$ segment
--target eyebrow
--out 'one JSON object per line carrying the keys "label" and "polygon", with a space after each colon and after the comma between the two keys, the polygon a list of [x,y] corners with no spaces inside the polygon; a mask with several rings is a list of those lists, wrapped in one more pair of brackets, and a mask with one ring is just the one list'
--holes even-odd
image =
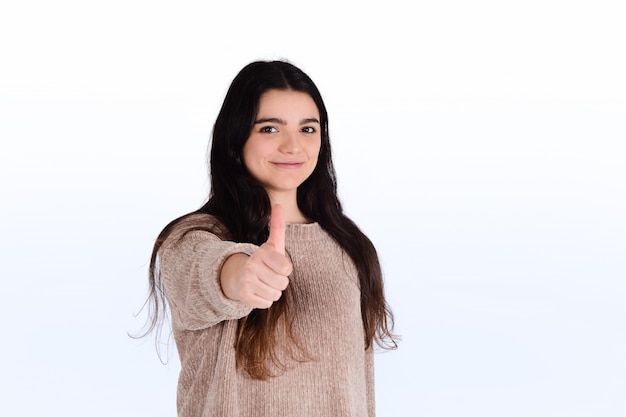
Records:
{"label": "eyebrow", "polygon": [[[282,119],[278,118],[263,118],[261,119],[255,120],[254,124],[270,123],[274,123],[282,125],[286,125],[288,123]],[[310,123],[315,123],[320,124],[319,120],[316,118],[306,118],[301,120],[300,121],[299,125],[302,125]]]}

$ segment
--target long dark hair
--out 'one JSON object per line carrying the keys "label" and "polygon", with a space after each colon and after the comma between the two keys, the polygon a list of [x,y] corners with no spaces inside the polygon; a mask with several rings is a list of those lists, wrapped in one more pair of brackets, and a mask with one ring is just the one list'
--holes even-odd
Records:
{"label": "long dark hair", "polygon": [[[292,64],[283,61],[252,62],[241,70],[231,84],[214,125],[210,155],[210,169],[211,187],[208,201],[200,209],[176,219],[166,226],[155,241],[150,264],[150,297],[152,318],[148,332],[156,328],[167,304],[158,268],[158,252],[164,241],[171,237],[177,227],[184,227],[183,233],[176,231],[177,236],[192,230],[209,230],[224,239],[261,245],[268,239],[268,221],[271,209],[269,198],[264,188],[250,175],[243,162],[242,151],[257,116],[260,96],[270,89],[291,90],[307,93],[316,104],[320,114],[321,134],[321,146],[317,165],[308,179],[297,190],[298,207],[307,218],[318,223],[348,254],[357,268],[361,293],[361,308],[366,347],[370,347],[374,341],[383,348],[396,348],[396,340],[391,331],[393,327],[393,316],[384,297],[382,273],[376,251],[372,243],[344,213],[338,198],[335,170],[332,161],[328,127],[328,115],[320,93],[308,75]],[[238,338],[235,345],[237,361],[253,378],[264,379],[269,376],[268,361],[278,361],[272,338],[280,317],[285,315],[288,334],[297,348],[301,348],[291,335],[288,297],[283,296],[268,309],[256,309],[239,321]],[[186,221],[196,214],[210,214],[224,227]]]}

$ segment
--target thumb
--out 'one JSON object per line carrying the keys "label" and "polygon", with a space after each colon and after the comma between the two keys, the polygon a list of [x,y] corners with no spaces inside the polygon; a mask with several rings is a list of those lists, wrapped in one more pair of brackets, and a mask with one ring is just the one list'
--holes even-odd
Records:
{"label": "thumb", "polygon": [[270,219],[270,230],[267,243],[272,246],[275,250],[283,255],[285,254],[285,234],[286,226],[285,215],[283,207],[277,204],[273,206]]}

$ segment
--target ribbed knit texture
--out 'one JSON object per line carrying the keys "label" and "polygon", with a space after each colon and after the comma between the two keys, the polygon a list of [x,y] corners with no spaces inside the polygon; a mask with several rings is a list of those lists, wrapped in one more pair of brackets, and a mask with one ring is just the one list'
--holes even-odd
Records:
{"label": "ribbed knit texture", "polygon": [[219,283],[219,271],[226,258],[235,253],[252,253],[257,247],[253,245],[222,241],[211,233],[198,231],[190,232],[181,241],[165,243],[160,252],[160,268],[172,316],[172,325],[182,367],[178,383],[177,406],[179,417],[344,417],[371,417],[375,416],[374,397],[374,370],[372,349],[365,350],[358,281],[356,270],[350,259],[333,239],[317,224],[286,225],[286,251],[294,266],[289,285],[282,296],[289,297],[291,313],[295,318],[293,326],[294,335],[312,358],[305,362],[294,361],[287,355],[281,356],[287,365],[287,370],[274,369],[277,375],[264,381],[254,380],[236,364],[234,346],[236,338],[237,320],[250,312],[249,308],[224,296]]}

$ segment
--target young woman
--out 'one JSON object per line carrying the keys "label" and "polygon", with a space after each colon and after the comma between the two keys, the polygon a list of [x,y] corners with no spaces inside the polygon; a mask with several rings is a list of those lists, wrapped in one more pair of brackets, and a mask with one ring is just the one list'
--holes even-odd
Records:
{"label": "young woman", "polygon": [[214,126],[210,157],[211,188],[208,202],[200,209],[176,219],[164,228],[154,246],[150,268],[152,312],[151,330],[157,327],[165,307],[169,305],[174,335],[182,367],[178,383],[177,406],[179,416],[374,416],[373,343],[395,349],[392,316],[384,297],[382,274],[374,246],[352,221],[344,215],[338,197],[330,146],[327,112],[317,87],[303,71],[285,61],[253,62],[242,69],[229,88]]}

